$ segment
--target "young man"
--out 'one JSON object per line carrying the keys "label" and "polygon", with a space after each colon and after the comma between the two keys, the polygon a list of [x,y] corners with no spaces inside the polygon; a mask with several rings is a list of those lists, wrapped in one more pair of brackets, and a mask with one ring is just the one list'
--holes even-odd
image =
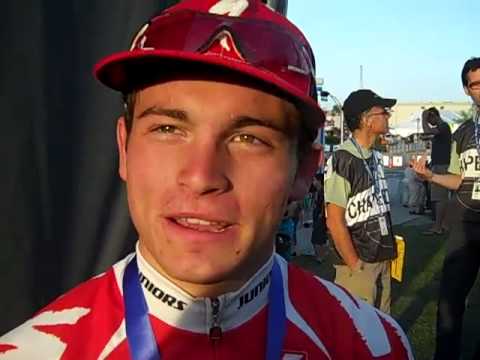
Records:
{"label": "young man", "polygon": [[325,201],[327,205],[327,223],[337,255],[335,282],[370,304],[374,305],[388,313],[390,309],[390,261],[396,257],[396,248],[391,224],[388,192],[380,155],[372,149],[379,136],[388,132],[388,119],[390,115],[390,108],[396,103],[395,99],[382,98],[370,90],[364,89],[351,93],[345,101],[343,108],[346,122],[353,135],[329,159],[325,181]]}
{"label": "young man", "polygon": [[104,84],[126,95],[126,112],[118,121],[117,132],[120,176],[126,182],[130,212],[139,237],[136,251],[105,273],[77,287],[42,310],[31,320],[0,339],[0,352],[6,358],[34,358],[63,359],[349,359],[412,359],[407,339],[394,320],[351,296],[342,289],[290,266],[273,252],[275,233],[290,197],[309,182],[317,166],[318,154],[311,147],[317,128],[323,121],[323,114],[316,101],[313,55],[310,46],[298,29],[259,1],[233,0],[186,0],[156,16],[137,34],[130,51],[111,55],[96,66],[96,76]]}
{"label": "young man", "polygon": [[458,128],[453,135],[450,163],[448,170],[449,174],[438,174],[426,168],[424,157],[418,161],[411,162],[415,171],[429,181],[433,183],[455,191],[451,205],[451,228],[447,244],[447,251],[443,265],[438,304],[437,321],[437,330],[435,360],[446,359],[452,360],[460,358],[462,325],[466,299],[477,277],[480,265],[480,110],[480,58],[470,58],[464,65],[461,74],[462,84],[465,92],[473,101],[474,116],[472,120],[467,121]]}
{"label": "young man", "polygon": [[[432,150],[431,155],[431,162],[430,164],[432,171],[438,174],[446,174],[450,163],[450,155],[452,136],[450,127],[446,122],[441,119],[440,113],[437,108],[433,107],[422,112],[422,127],[425,134],[431,135]],[[431,229],[423,233],[426,235],[439,235],[448,230],[447,217],[447,206],[449,198],[449,190],[446,188],[433,183],[430,187],[431,189],[431,196],[432,208],[435,214],[435,222]]]}

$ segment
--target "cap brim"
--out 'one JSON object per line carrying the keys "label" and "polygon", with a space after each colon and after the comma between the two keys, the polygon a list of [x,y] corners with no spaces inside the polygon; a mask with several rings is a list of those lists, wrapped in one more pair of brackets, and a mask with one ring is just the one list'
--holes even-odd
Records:
{"label": "cap brim", "polygon": [[322,126],[325,120],[325,116],[322,110],[316,101],[312,98],[301,92],[289,83],[278,77],[272,73],[242,62],[234,62],[218,56],[208,56],[201,54],[186,52],[166,50],[151,50],[147,51],[143,50],[139,51],[134,50],[116,53],[103,59],[95,65],[94,72],[97,79],[105,85],[115,90],[125,93],[132,91],[140,85],[145,83],[145,79],[138,75],[145,72],[145,65],[148,64],[160,67],[165,64],[174,62],[178,62],[179,66],[185,66],[185,63],[201,63],[216,66],[243,74],[260,81],[268,85],[272,85],[281,92],[292,98],[307,122],[317,127]]}
{"label": "cap brim", "polygon": [[397,100],[396,99],[386,98],[380,98],[377,104],[376,102],[373,106],[378,106],[386,108],[392,108],[397,102]]}

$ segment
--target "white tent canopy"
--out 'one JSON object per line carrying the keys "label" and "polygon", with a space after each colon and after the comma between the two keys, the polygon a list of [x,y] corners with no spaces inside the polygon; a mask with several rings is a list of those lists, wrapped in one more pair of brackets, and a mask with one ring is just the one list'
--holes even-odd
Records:
{"label": "white tent canopy", "polygon": [[[423,133],[422,120],[422,111],[418,111],[411,114],[406,120],[402,121],[397,125],[391,128],[390,131],[391,134],[398,135],[405,137],[418,133]],[[441,118],[450,125],[452,132],[459,126],[458,119],[459,121],[460,117],[457,113],[447,110],[439,110]]]}

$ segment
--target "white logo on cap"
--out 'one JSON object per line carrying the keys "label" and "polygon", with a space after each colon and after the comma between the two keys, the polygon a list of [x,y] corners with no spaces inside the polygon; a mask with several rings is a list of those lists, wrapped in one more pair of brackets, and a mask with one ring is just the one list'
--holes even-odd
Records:
{"label": "white logo on cap", "polygon": [[[246,61],[242,54],[237,47],[233,38],[230,32],[226,30],[223,30],[216,35],[211,41],[206,48],[206,51],[203,52],[209,55],[216,55],[218,56],[232,58],[246,62]],[[221,48],[221,49],[216,48],[217,43]]]}
{"label": "white logo on cap", "polygon": [[145,43],[147,39],[145,35],[144,35],[149,26],[149,23],[145,23],[135,36],[130,48],[130,52],[131,51],[138,47],[139,48],[145,50],[154,50],[154,48],[145,47]]}
{"label": "white logo on cap", "polygon": [[208,10],[210,13],[220,15],[237,16],[241,16],[244,11],[248,8],[249,4],[248,0],[220,0]]}
{"label": "white logo on cap", "polygon": [[220,45],[227,51],[231,51],[231,49],[229,45],[229,38],[225,36],[220,40]]}

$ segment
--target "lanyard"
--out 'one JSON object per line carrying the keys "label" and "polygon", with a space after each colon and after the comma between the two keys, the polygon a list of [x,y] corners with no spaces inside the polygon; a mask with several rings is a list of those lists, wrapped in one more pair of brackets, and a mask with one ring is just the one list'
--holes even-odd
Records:
{"label": "lanyard", "polygon": [[283,280],[280,268],[278,262],[274,258],[271,275],[271,282],[268,297],[269,300],[268,305],[268,324],[266,356],[266,360],[277,360],[281,358],[281,353],[286,330],[286,316],[283,284]]}
{"label": "lanyard", "polygon": [[125,313],[126,330],[128,342],[133,360],[160,360],[160,355],[149,319],[148,308],[145,298],[142,291],[139,279],[139,271],[135,255],[129,263],[126,268],[123,280],[123,286]]}
{"label": "lanyard", "polygon": [[480,123],[479,125],[480,119],[480,110],[479,108],[475,106],[474,111],[473,120],[474,124],[474,128],[475,142],[478,155],[480,158]]}
{"label": "lanyard", "polygon": [[378,173],[378,169],[379,163],[373,150],[372,153],[372,158],[374,167],[373,171],[368,164],[363,154],[360,146],[355,139],[351,136],[351,141],[360,155],[363,162],[365,168],[368,174],[372,181],[374,189],[374,196],[380,206],[381,204],[381,198],[383,198],[381,191],[380,182]]}
{"label": "lanyard", "polygon": [[[139,276],[139,272],[136,257],[135,255],[127,266],[125,272],[123,279],[123,285],[127,339],[133,360],[160,360],[161,357],[149,319],[148,311],[148,307],[140,285]],[[271,275],[271,280],[268,297],[268,326],[266,354],[266,360],[276,360],[280,359],[286,330],[286,316],[284,296],[283,281],[280,267],[274,258]]]}

